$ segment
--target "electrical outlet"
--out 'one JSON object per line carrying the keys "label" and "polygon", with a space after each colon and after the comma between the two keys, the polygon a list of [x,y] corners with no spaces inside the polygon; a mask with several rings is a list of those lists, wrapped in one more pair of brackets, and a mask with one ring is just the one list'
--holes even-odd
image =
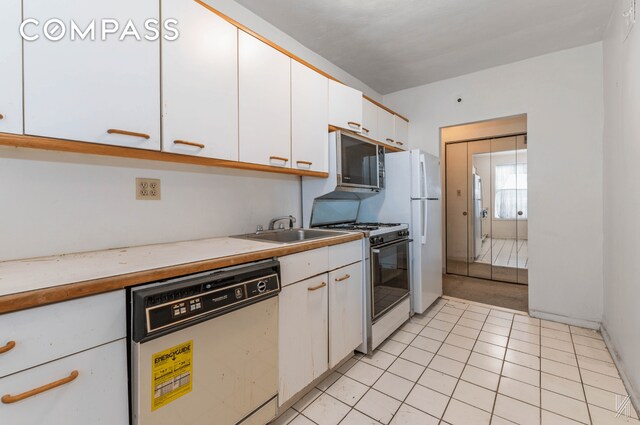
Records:
{"label": "electrical outlet", "polygon": [[136,200],[161,200],[161,190],[160,179],[140,178],[136,178]]}

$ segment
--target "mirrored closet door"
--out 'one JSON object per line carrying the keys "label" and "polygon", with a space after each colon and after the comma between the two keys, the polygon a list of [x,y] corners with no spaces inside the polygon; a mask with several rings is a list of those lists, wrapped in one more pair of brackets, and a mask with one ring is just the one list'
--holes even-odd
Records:
{"label": "mirrored closet door", "polygon": [[447,273],[514,283],[528,284],[528,260],[527,157],[526,134],[507,137],[446,144],[446,169]]}

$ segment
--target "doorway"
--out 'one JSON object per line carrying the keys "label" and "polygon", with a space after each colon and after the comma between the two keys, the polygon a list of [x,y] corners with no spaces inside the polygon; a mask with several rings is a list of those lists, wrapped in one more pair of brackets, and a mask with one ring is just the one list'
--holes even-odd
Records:
{"label": "doorway", "polygon": [[528,285],[528,212],[527,179],[528,170],[527,151],[526,116],[511,118],[449,128],[447,133],[463,136],[457,140],[443,137],[445,197],[445,269],[447,274],[524,285]]}

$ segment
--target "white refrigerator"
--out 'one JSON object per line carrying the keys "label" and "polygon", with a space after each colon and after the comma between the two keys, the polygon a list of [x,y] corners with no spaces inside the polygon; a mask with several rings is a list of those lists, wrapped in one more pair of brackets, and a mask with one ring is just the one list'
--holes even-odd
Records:
{"label": "white refrigerator", "polygon": [[410,235],[412,239],[411,278],[412,308],[415,313],[421,314],[442,295],[442,236],[441,171],[439,158],[418,150],[385,154],[385,189],[378,195],[362,201],[358,221],[364,222],[409,223]]}

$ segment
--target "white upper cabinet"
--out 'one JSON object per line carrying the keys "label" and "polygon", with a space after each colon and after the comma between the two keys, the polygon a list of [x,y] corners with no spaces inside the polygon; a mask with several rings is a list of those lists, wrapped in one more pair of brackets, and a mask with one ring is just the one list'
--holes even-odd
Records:
{"label": "white upper cabinet", "polygon": [[291,66],[289,57],[243,31],[239,31],[239,160],[243,162],[284,167],[291,167]]}
{"label": "white upper cabinet", "polygon": [[378,118],[377,114],[378,106],[363,97],[362,99],[363,119],[362,135],[370,138],[378,141]]}
{"label": "white upper cabinet", "polygon": [[0,112],[0,132],[12,133],[23,134],[22,105],[22,40],[19,34],[19,27],[22,20],[22,0],[1,0],[0,5],[0,65]]}
{"label": "white upper cabinet", "polygon": [[378,140],[384,143],[396,147],[395,140],[394,119],[394,115],[379,107],[377,112],[378,122]]}
{"label": "white upper cabinet", "polygon": [[163,134],[162,151],[229,160],[238,160],[238,103],[237,28],[192,0],[162,0],[163,15],[179,21],[180,37],[175,41],[162,40]]}
{"label": "white upper cabinet", "polygon": [[[37,19],[41,25],[26,25],[28,35],[39,35],[37,41],[24,41],[24,82],[25,134],[156,150],[160,150],[160,45],[158,40],[148,41],[144,36],[153,36],[152,32],[145,30],[145,21],[151,18],[159,20],[159,6],[157,0],[139,0],[132,2],[128,0],[85,0],[81,2],[64,0],[23,0],[24,17]],[[60,41],[51,41],[43,36],[44,23],[52,18],[61,19],[67,31]],[[72,41],[71,20],[82,30],[87,28],[95,19],[95,39],[91,40],[90,32],[83,40],[78,34]],[[130,35],[120,42],[130,19],[142,40]],[[107,30],[119,22],[119,30],[112,34],[104,34],[101,29],[104,17],[114,21],[106,23]]]}
{"label": "white upper cabinet", "polygon": [[409,123],[403,119],[396,115],[394,115],[395,142],[398,147],[402,149],[408,149],[409,145],[409,142],[408,138],[409,134]]}
{"label": "white upper cabinet", "polygon": [[362,102],[362,92],[330,79],[329,84],[329,124],[341,128],[360,133],[362,130],[363,107]]}
{"label": "white upper cabinet", "polygon": [[291,120],[292,141],[291,145],[292,157],[292,168],[323,172],[328,172],[328,79],[322,75],[292,59],[291,64]]}

